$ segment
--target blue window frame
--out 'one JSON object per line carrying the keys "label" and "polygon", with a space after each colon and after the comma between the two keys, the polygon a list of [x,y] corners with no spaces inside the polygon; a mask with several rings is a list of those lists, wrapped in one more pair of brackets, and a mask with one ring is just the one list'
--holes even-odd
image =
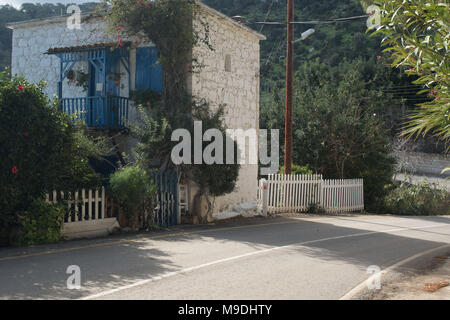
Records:
{"label": "blue window frame", "polygon": [[163,90],[163,77],[162,66],[158,62],[156,47],[145,47],[141,48],[137,48],[136,53],[136,69],[135,90],[142,90],[151,89],[152,91],[161,93]]}

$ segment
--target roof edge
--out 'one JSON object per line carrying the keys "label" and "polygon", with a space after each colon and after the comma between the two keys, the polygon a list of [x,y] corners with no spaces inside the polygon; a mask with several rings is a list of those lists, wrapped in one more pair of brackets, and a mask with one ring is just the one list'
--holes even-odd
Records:
{"label": "roof edge", "polygon": [[[238,22],[232,18],[212,8],[200,1],[196,0],[196,4],[200,7],[204,9],[208,12],[221,18],[233,25],[246,31],[255,36],[260,40],[266,40],[267,38],[262,34],[243,24]],[[67,18],[71,16],[69,13],[68,15],[56,16],[44,18],[28,20],[24,21],[20,21],[7,24],[6,27],[13,30],[24,27],[29,27],[36,26],[49,23],[58,23],[66,21]],[[93,17],[99,14],[94,12],[87,12],[81,14],[81,18]]]}
{"label": "roof edge", "polygon": [[266,36],[241,23],[238,22],[232,18],[218,11],[203,3],[202,1],[196,0],[196,4],[206,10],[210,13],[217,16],[238,27],[243,29],[252,34],[261,40],[266,40],[267,38]]}

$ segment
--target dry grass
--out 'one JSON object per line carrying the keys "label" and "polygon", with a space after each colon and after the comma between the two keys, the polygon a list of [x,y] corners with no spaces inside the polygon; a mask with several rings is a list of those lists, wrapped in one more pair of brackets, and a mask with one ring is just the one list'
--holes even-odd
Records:
{"label": "dry grass", "polygon": [[450,284],[448,281],[442,280],[444,281],[434,282],[429,282],[424,284],[424,288],[422,289],[426,292],[431,293],[435,292],[444,287],[450,286],[448,285]]}

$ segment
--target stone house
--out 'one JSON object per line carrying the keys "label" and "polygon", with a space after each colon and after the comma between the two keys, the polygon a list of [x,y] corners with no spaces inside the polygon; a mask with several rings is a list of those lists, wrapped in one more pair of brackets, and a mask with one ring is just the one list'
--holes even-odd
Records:
{"label": "stone house", "polygon": [[[136,118],[136,111],[130,96],[130,91],[148,89],[162,92],[162,74],[161,65],[157,64],[156,49],[152,44],[140,44],[137,48],[129,50],[122,48],[111,49],[117,42],[114,36],[106,32],[104,19],[88,14],[82,14],[81,29],[68,29],[67,24],[67,17],[57,17],[14,23],[8,26],[13,30],[12,57],[12,73],[25,76],[30,82],[47,81],[46,93],[50,96],[58,95],[62,102],[62,109],[68,113],[80,112],[90,128],[102,134],[114,130],[119,131],[124,128],[124,119],[131,121]],[[192,54],[204,67],[200,73],[193,73],[188,81],[193,95],[205,98],[213,105],[226,104],[225,123],[229,129],[259,129],[260,41],[266,39],[263,35],[199,2],[202,19],[207,21],[210,29],[210,41],[215,50],[210,51],[202,45],[194,48]],[[242,165],[236,190],[231,194],[215,199],[214,216],[218,218],[234,215],[243,208],[252,208],[256,206],[258,171],[258,165]],[[129,152],[136,142],[125,134],[117,143],[121,152]],[[189,210],[193,210],[193,198],[196,186],[190,183],[188,187]]]}

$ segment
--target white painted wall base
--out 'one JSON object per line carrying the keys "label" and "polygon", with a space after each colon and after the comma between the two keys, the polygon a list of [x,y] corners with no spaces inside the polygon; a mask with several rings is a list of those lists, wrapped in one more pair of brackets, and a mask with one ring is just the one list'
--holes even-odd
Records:
{"label": "white painted wall base", "polygon": [[222,220],[231,218],[239,216],[248,217],[252,217],[257,216],[262,214],[257,210],[257,202],[246,202],[235,206],[232,210],[228,211],[225,211],[213,214],[213,218],[216,220]]}
{"label": "white painted wall base", "polygon": [[105,236],[112,233],[113,229],[120,226],[116,218],[107,218],[105,219],[96,220],[73,222],[64,224],[62,232],[63,237],[68,240],[74,239],[89,238]]}

